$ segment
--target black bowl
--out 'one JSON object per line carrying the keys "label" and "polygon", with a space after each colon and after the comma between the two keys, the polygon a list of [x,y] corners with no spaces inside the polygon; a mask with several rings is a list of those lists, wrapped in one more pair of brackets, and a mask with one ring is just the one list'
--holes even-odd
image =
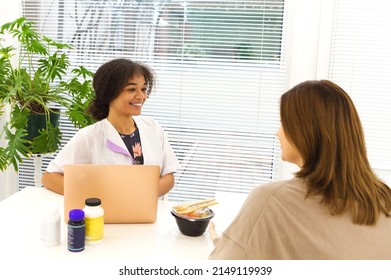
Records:
{"label": "black bowl", "polygon": [[175,218],[179,229],[181,233],[187,236],[198,236],[202,235],[205,231],[210,221],[214,216],[215,214],[211,209],[207,209],[208,213],[208,216],[203,218],[194,218],[188,217],[184,215],[181,215],[175,212],[175,210],[172,210],[171,213]]}

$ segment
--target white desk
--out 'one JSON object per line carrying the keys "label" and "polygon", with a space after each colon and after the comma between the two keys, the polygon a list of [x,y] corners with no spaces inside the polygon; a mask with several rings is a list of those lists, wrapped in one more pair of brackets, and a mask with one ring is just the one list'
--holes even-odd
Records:
{"label": "white desk", "polygon": [[[87,245],[84,251],[75,253],[67,251],[67,224],[62,220],[62,229],[61,244],[54,247],[45,247],[40,241],[42,212],[47,203],[58,203],[60,215],[63,213],[63,196],[54,193],[43,188],[29,187],[5,199],[0,202],[0,258],[4,259],[14,256],[19,261],[32,259],[53,260],[76,260],[80,259],[97,260],[154,260],[206,260],[213,248],[209,235],[208,228],[202,236],[196,237],[185,236],[179,232],[174,217],[170,214],[172,203],[165,201],[159,201],[157,220],[154,224],[105,224],[103,242],[96,245]],[[229,199],[224,202],[220,200],[218,205],[212,207],[216,214],[213,220],[216,225],[216,229],[220,232],[229,224],[235,213],[234,209],[238,209],[242,203],[241,199],[235,206]]]}

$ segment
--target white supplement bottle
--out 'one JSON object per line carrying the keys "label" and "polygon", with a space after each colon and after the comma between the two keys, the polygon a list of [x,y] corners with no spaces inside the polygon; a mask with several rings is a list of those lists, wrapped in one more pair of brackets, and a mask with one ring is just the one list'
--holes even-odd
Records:
{"label": "white supplement bottle", "polygon": [[46,246],[55,246],[60,244],[61,240],[61,217],[58,211],[58,207],[55,205],[51,205],[46,208],[41,221],[41,239],[42,243]]}
{"label": "white supplement bottle", "polygon": [[85,206],[83,210],[85,214],[85,240],[87,245],[93,245],[99,243],[103,240],[104,228],[104,210],[101,206],[101,200],[98,198],[89,198],[85,200]]}

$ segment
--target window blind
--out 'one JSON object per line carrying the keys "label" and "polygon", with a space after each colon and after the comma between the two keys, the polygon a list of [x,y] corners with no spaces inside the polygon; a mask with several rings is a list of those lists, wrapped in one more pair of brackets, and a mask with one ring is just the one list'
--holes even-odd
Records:
{"label": "window blind", "polygon": [[349,93],[355,103],[363,124],[366,140],[368,155],[372,166],[379,176],[391,184],[391,132],[390,128],[391,122],[391,96],[389,92],[391,85],[391,39],[390,35],[391,25],[389,18],[391,11],[391,6],[388,1],[377,0],[371,1],[337,0],[335,4],[335,10],[334,31],[332,45],[332,54],[330,68],[330,78],[336,82]]}
{"label": "window blind", "polygon": [[[74,65],[83,64],[93,71],[104,62],[117,57],[125,57],[144,62],[153,68],[158,78],[158,84],[143,108],[142,114],[154,117],[164,128],[182,167],[176,174],[176,185],[169,195],[170,200],[186,200],[210,197],[218,191],[247,193],[255,186],[277,177],[280,163],[279,144],[275,134],[279,125],[278,101],[285,88],[286,72],[285,30],[284,21],[286,14],[284,0],[232,1],[178,1],[79,1],[73,0],[51,1],[40,1],[24,0],[24,15],[30,20],[34,20],[45,34],[74,46],[71,56]],[[66,119],[61,119],[61,127],[64,134],[64,145],[76,131]],[[26,163],[26,169],[22,166],[19,177],[20,186],[32,184],[28,172],[32,167]],[[51,157],[45,157],[43,171]]]}

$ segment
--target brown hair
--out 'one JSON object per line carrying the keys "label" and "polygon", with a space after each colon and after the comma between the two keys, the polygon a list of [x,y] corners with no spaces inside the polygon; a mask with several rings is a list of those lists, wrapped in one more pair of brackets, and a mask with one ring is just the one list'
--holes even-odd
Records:
{"label": "brown hair", "polygon": [[89,106],[88,110],[96,120],[101,120],[107,117],[109,112],[109,106],[112,100],[116,98],[127,84],[129,79],[139,74],[144,76],[147,86],[147,95],[149,96],[155,83],[155,79],[153,71],[145,65],[128,59],[121,58],[115,59],[108,62],[99,67],[94,76],[93,81],[93,85],[95,93],[95,97]]}
{"label": "brown hair", "polygon": [[307,195],[322,194],[324,203],[329,207],[332,214],[339,214],[349,210],[354,223],[358,224],[375,225],[381,212],[389,217],[391,213],[391,189],[375,175],[368,161],[363,130],[359,116],[352,101],[346,92],[333,82],[326,80],[307,81],[297,85],[281,96],[280,113],[281,123],[287,138],[298,150],[303,160],[303,166],[295,175],[299,178],[304,178],[308,187]]}

